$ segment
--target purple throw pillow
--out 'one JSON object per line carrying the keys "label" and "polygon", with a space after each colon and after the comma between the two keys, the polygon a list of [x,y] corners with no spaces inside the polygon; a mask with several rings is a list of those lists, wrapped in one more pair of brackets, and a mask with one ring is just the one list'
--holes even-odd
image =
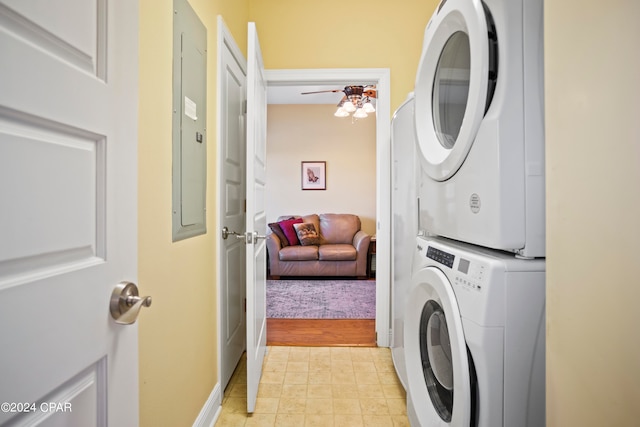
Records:
{"label": "purple throw pillow", "polygon": [[269,227],[272,231],[279,239],[283,248],[289,246],[288,240],[285,235],[280,226],[278,223],[269,223],[268,225]]}

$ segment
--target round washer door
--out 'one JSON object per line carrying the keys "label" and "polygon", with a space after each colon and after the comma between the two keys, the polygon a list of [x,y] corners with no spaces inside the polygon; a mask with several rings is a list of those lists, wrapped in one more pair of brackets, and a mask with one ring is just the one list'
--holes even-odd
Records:
{"label": "round washer door", "polygon": [[495,33],[489,13],[485,11],[482,0],[443,0],[428,24],[425,32],[424,45],[415,85],[415,115],[416,131],[425,171],[434,180],[443,181],[454,175],[463,163],[471,147],[493,92],[497,70],[497,59]]}
{"label": "round washer door", "polygon": [[468,426],[471,418],[471,379],[466,344],[462,327],[462,321],[452,286],[442,271],[434,267],[428,267],[414,273],[412,280],[412,290],[406,307],[404,336],[405,344],[405,356],[408,381],[408,397],[411,401],[420,425],[439,426]]}

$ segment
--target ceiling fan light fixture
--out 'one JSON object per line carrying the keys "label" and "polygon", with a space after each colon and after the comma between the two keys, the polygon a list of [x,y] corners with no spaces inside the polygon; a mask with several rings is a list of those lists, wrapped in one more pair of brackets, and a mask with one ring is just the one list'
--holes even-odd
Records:
{"label": "ceiling fan light fixture", "polygon": [[338,107],[335,113],[334,114],[335,117],[348,117],[349,115],[350,114],[346,111],[345,111],[343,107]]}
{"label": "ceiling fan light fixture", "polygon": [[369,85],[365,86],[359,85],[348,85],[341,89],[335,89],[304,92],[300,93],[304,95],[322,93],[334,93],[343,92],[344,96],[338,104],[338,109],[333,115],[337,117],[346,117],[353,113],[353,118],[363,118],[368,117],[368,113],[373,113],[376,111],[371,102],[371,98],[375,99],[377,95],[376,85]]}
{"label": "ceiling fan light fixture", "polygon": [[364,112],[369,113],[373,113],[376,111],[374,107],[371,102],[366,102],[363,107]]}
{"label": "ceiling fan light fixture", "polygon": [[354,114],[353,115],[354,118],[364,118],[368,117],[368,115],[364,110],[363,108],[358,108]]}
{"label": "ceiling fan light fixture", "polygon": [[354,104],[350,100],[343,103],[345,104],[341,107],[348,113],[351,113],[357,110]]}

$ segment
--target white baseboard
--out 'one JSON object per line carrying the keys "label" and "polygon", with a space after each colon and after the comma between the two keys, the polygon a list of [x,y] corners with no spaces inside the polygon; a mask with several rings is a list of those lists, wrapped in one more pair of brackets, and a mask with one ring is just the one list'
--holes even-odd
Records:
{"label": "white baseboard", "polygon": [[219,416],[221,411],[221,402],[222,396],[220,383],[218,382],[215,386],[192,427],[213,427]]}

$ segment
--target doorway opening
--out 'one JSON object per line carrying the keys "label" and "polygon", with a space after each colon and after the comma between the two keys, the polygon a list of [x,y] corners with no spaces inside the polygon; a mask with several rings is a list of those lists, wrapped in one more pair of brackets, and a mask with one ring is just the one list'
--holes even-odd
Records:
{"label": "doorway opening", "polygon": [[[369,239],[376,235],[376,142],[376,114],[370,113],[364,117],[348,114],[336,117],[336,109],[347,95],[346,89],[370,87],[367,82],[357,80],[346,86],[333,84],[319,85],[269,86],[267,90],[267,187],[265,192],[267,223],[275,233],[266,240],[269,249],[267,291],[267,345],[308,346],[375,346],[375,282],[368,269],[370,248]],[[296,272],[292,271],[308,261],[278,261],[280,249],[285,259],[293,255],[317,257],[319,252],[303,252],[306,248],[290,233],[285,235],[275,222],[299,216],[301,221],[315,224],[312,233],[324,235],[333,228],[331,217],[324,214],[338,214],[340,221],[350,221],[346,232],[357,232],[356,261],[345,261],[342,266],[326,266],[321,271],[307,265]],[[309,184],[308,169],[318,165],[321,186]],[[323,276],[330,267],[337,267],[343,275]],[[352,219],[353,214],[359,219],[357,229]],[[369,100],[372,106],[377,102],[374,98]]]}
{"label": "doorway opening", "polygon": [[[390,241],[391,237],[390,223],[390,164],[389,160],[391,156],[390,139],[390,69],[298,69],[296,70],[265,70],[269,88],[284,87],[295,92],[302,86],[320,85],[327,87],[340,87],[352,84],[375,85],[377,90],[375,126],[375,189],[376,208],[375,223],[372,228],[376,237],[376,296],[375,341],[378,346],[387,347],[390,342]],[[345,119],[332,118],[339,121]]]}

